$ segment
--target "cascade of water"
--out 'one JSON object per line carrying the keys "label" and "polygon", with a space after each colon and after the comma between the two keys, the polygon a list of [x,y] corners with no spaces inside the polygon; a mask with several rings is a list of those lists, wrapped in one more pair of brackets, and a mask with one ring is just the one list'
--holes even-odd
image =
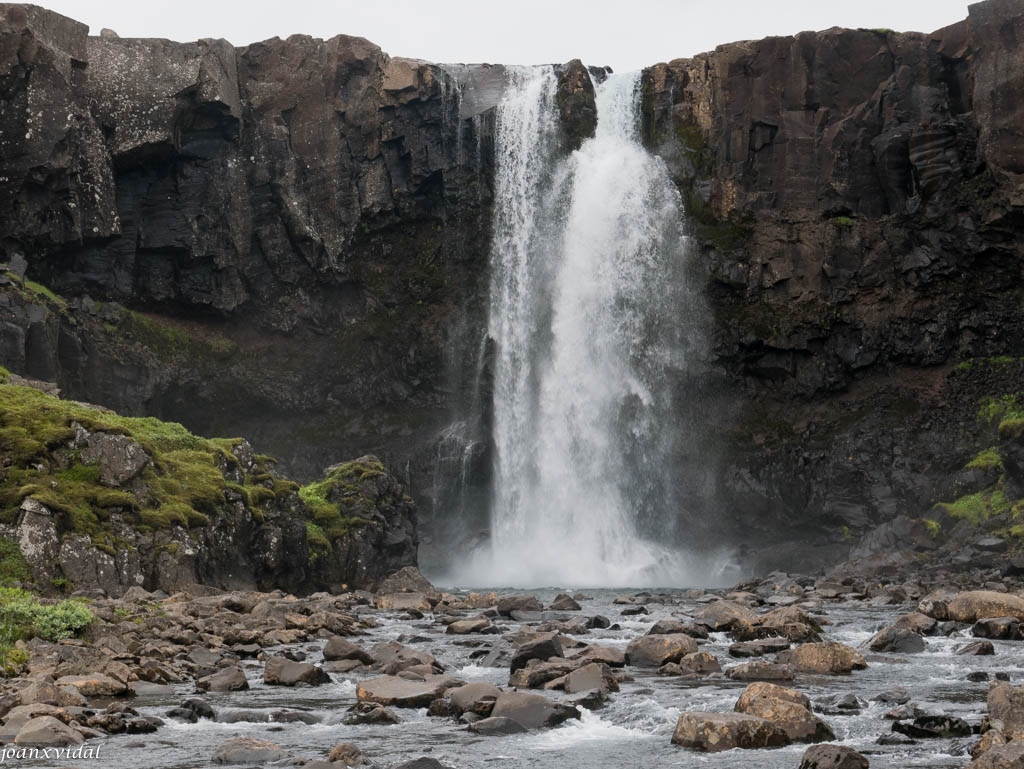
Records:
{"label": "cascade of water", "polygon": [[489,549],[477,554],[464,580],[479,584],[554,585],[664,585],[695,580],[678,550],[669,546],[679,514],[672,473],[678,421],[674,419],[675,381],[699,350],[699,299],[686,277],[681,202],[662,162],[644,150],[638,139],[638,75],[612,76],[597,88],[598,125],[596,135],[567,157],[559,153],[555,74],[550,67],[515,71],[497,115],[494,237],[492,250],[489,331],[497,346],[494,364],[492,529]]}

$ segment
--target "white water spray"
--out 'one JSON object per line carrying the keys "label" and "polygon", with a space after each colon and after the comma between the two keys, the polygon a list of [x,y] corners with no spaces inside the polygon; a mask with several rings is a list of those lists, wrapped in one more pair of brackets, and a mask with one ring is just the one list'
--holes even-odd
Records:
{"label": "white water spray", "polygon": [[476,553],[465,580],[474,584],[519,585],[637,586],[708,582],[690,573],[679,550],[651,541],[652,534],[667,544],[674,538],[679,511],[670,474],[679,425],[673,418],[673,382],[699,346],[688,321],[699,303],[686,278],[681,202],[662,162],[644,150],[638,139],[638,75],[613,76],[597,88],[598,125],[596,135],[568,157],[559,154],[556,79],[551,67],[516,71],[497,116],[496,185],[489,330],[496,343],[493,434],[495,447],[491,539],[487,551]]}

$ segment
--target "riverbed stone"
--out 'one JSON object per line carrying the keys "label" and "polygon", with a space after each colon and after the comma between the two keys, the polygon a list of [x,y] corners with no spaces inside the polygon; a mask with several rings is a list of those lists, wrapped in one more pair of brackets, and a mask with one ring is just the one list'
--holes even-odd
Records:
{"label": "riverbed stone", "polygon": [[323,656],[325,660],[333,661],[346,660],[355,660],[369,666],[375,662],[374,657],[361,647],[340,636],[335,635],[328,638],[323,650]]}
{"label": "riverbed stone", "polygon": [[972,633],[975,637],[999,640],[1021,640],[1024,636],[1024,631],[1019,620],[1013,617],[992,617],[978,620],[972,627]]}
{"label": "riverbed stone", "polygon": [[454,711],[454,715],[458,716],[466,712],[473,712],[484,717],[488,716],[493,708],[494,703],[501,694],[501,690],[492,684],[484,682],[474,682],[448,690],[447,696]]}
{"label": "riverbed stone", "polygon": [[592,690],[598,690],[604,693],[618,691],[619,686],[611,669],[603,663],[590,663],[571,672],[567,675],[564,685],[564,689],[567,694],[574,694]]}
{"label": "riverbed stone", "polygon": [[869,762],[866,757],[849,747],[839,745],[822,744],[811,746],[804,754],[798,769],[869,769]]}
{"label": "riverbed stone", "polygon": [[750,641],[736,642],[730,645],[728,651],[730,656],[736,658],[746,658],[759,657],[784,651],[790,648],[792,642],[787,638],[769,638]]}
{"label": "riverbed stone", "polygon": [[200,678],[196,682],[196,690],[206,692],[223,692],[247,690],[249,686],[244,672],[240,666],[232,665],[211,675]]}
{"label": "riverbed stone", "polygon": [[328,762],[345,765],[351,767],[358,766],[369,763],[365,755],[358,747],[351,743],[339,743],[332,748],[328,756]]}
{"label": "riverbed stone", "polygon": [[961,622],[973,623],[985,618],[1000,617],[1012,617],[1019,621],[1024,620],[1024,598],[1016,595],[988,590],[962,592],[950,601],[948,605],[948,619]]}
{"label": "riverbed stone", "polygon": [[683,634],[666,634],[662,635],[645,635],[630,642],[626,651],[626,657],[628,664],[637,667],[659,667],[670,662],[677,662],[685,656],[696,652],[698,648],[695,640],[690,636]]}
{"label": "riverbed stone", "polygon": [[510,669],[512,673],[526,666],[529,661],[534,659],[545,661],[553,657],[561,658],[563,654],[562,646],[556,633],[542,634],[542,635],[519,646],[513,654]]}
{"label": "riverbed stone", "polygon": [[776,658],[778,662],[791,665],[797,672],[819,674],[846,675],[855,670],[865,669],[867,664],[863,657],[853,648],[837,642],[821,642],[815,643],[803,644],[791,650],[778,654]]}
{"label": "riverbed stone", "polygon": [[240,737],[227,740],[216,749],[212,758],[214,764],[240,764],[261,765],[283,760],[288,757],[288,753],[279,746],[271,742],[250,737]]}
{"label": "riverbed stone", "polygon": [[754,625],[758,619],[757,614],[748,607],[735,601],[719,600],[705,606],[696,613],[695,617],[697,621],[715,631],[727,631],[741,627]]}
{"label": "riverbed stone", "polygon": [[547,609],[554,611],[580,611],[581,607],[579,603],[568,594],[559,594],[552,602]]}
{"label": "riverbed stone", "polygon": [[458,620],[449,624],[446,629],[446,634],[455,635],[464,635],[481,633],[491,628],[491,624],[488,618],[484,617],[471,618],[473,619]]}
{"label": "riverbed stone", "polygon": [[718,752],[737,748],[750,749],[785,746],[791,742],[782,728],[764,719],[755,716],[737,713],[686,712],[680,715],[672,738],[673,744],[708,752]]}
{"label": "riverbed stone", "polygon": [[577,708],[554,702],[542,695],[520,692],[502,692],[496,700],[491,714],[492,718],[509,718],[527,729],[555,726],[571,718],[580,718],[580,713]]}
{"label": "riverbed stone", "polygon": [[412,680],[388,675],[360,682],[357,687],[357,696],[360,701],[389,706],[411,708],[428,707],[433,700],[439,698],[447,689],[463,684],[456,679],[442,675],[430,675],[420,680]]}
{"label": "riverbed stone", "polygon": [[1008,739],[1024,740],[1024,686],[1017,686],[1007,683],[1000,682],[993,685],[989,690],[987,697],[988,712],[990,720],[999,722],[1003,725],[1000,730],[1006,735]]}
{"label": "riverbed stone", "polygon": [[968,769],[1024,769],[1024,742],[1015,740],[1002,745],[993,746],[979,757],[970,763]]}
{"label": "riverbed stone", "polygon": [[13,741],[17,746],[34,747],[55,747],[81,744],[84,740],[83,736],[77,731],[51,715],[43,715],[29,720],[21,727]]}
{"label": "riverbed stone", "polygon": [[316,686],[331,683],[330,675],[321,668],[310,663],[296,662],[280,656],[274,656],[267,660],[264,670],[264,684],[280,686],[295,686],[301,684]]}
{"label": "riverbed stone", "polygon": [[789,665],[758,660],[731,667],[725,670],[725,675],[730,679],[742,681],[792,681],[795,677],[793,668]]}
{"label": "riverbed stone", "polygon": [[772,722],[782,728],[792,742],[821,742],[835,739],[835,735],[830,726],[812,713],[810,700],[798,691],[766,682],[758,682],[752,684],[742,693],[735,706],[735,711],[757,716]]}

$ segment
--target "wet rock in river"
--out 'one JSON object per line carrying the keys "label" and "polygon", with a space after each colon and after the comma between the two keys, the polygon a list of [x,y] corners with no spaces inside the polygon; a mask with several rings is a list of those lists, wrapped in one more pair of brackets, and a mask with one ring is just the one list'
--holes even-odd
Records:
{"label": "wet rock in river", "polygon": [[849,747],[837,745],[816,745],[809,748],[803,755],[799,769],[869,769],[869,763],[867,758]]}
{"label": "wet rock in river", "polygon": [[561,644],[556,634],[545,634],[535,639],[522,644],[514,651],[510,668],[512,673],[526,666],[529,661],[534,659],[547,660],[553,657],[562,657],[563,652]]}
{"label": "wet rock in river", "polygon": [[270,742],[249,737],[239,737],[228,740],[220,745],[215,752],[212,758],[213,764],[249,764],[261,765],[282,760],[288,757],[288,753],[279,746]]}
{"label": "wet rock in river", "polygon": [[370,702],[359,702],[347,709],[348,715],[343,722],[347,725],[380,724],[394,724],[399,722],[399,718],[389,709],[381,705]]}
{"label": "wet rock in river", "polygon": [[996,617],[978,620],[972,627],[972,633],[975,637],[1000,640],[1019,640],[1024,639],[1024,632],[1018,619],[1014,617]]}
{"label": "wet rock in river", "polygon": [[357,688],[357,696],[360,701],[400,707],[416,708],[429,706],[431,702],[441,696],[447,689],[462,685],[462,682],[447,676],[439,675],[430,675],[421,680],[411,680],[394,676],[384,676],[360,682]]}
{"label": "wet rock in river", "polygon": [[990,656],[995,654],[995,649],[993,644],[987,640],[977,640],[960,646],[955,649],[955,654],[963,656]]}
{"label": "wet rock in river", "polygon": [[609,667],[602,663],[590,663],[571,672],[567,675],[564,685],[564,690],[569,694],[574,694],[592,690],[598,690],[604,693],[618,691],[619,687],[618,683]]}
{"label": "wet rock in river", "polygon": [[1018,741],[1012,741],[1002,745],[994,746],[971,763],[968,769],[1021,769],[1024,765],[1024,742]]}
{"label": "wet rock in river", "polygon": [[527,729],[555,726],[571,718],[580,718],[580,713],[577,708],[556,703],[542,695],[519,692],[503,692],[497,697],[492,713],[492,718],[506,718],[516,722]]}
{"label": "wet rock in river", "polygon": [[720,600],[707,605],[697,612],[695,616],[698,622],[706,626],[713,631],[726,631],[756,624],[758,618],[755,612],[746,606],[737,602],[725,600]]}
{"label": "wet rock in river", "polygon": [[896,721],[892,726],[892,730],[917,739],[960,737],[970,736],[973,732],[972,727],[964,720],[954,716],[936,715],[923,715],[917,717],[910,723]]}
{"label": "wet rock in river", "polygon": [[717,752],[739,748],[750,749],[785,746],[791,742],[782,728],[762,718],[746,714],[693,712],[680,714],[672,739],[673,744],[708,752]]}
{"label": "wet rock in river", "polygon": [[987,703],[989,719],[993,722],[997,721],[1002,723],[1001,730],[1009,739],[1024,740],[1024,686],[1016,686],[1006,683],[997,683],[990,688],[987,697]]}
{"label": "wet rock in river", "polygon": [[757,660],[727,668],[725,674],[728,678],[741,681],[790,681],[794,679],[795,675],[792,667],[788,665]]}
{"label": "wet rock in river", "polygon": [[247,690],[249,686],[244,671],[239,666],[230,666],[218,672],[200,679],[196,681],[196,690],[203,692],[222,692]]}
{"label": "wet rock in river", "polygon": [[702,676],[721,672],[722,668],[717,658],[709,652],[696,652],[685,656],[677,663],[668,663],[660,667],[658,671],[659,675]]}
{"label": "wet rock in river", "polygon": [[788,738],[794,742],[820,742],[835,739],[835,735],[830,726],[811,712],[809,699],[799,692],[770,683],[759,682],[750,685],[741,695],[735,706],[736,712],[757,716],[775,724],[784,730]]}
{"label": "wet rock in river", "polygon": [[333,747],[328,756],[328,761],[332,763],[337,763],[351,767],[358,766],[369,763],[366,757],[360,749],[351,743],[339,743]]}
{"label": "wet rock in river", "polygon": [[566,594],[559,594],[552,602],[547,609],[554,611],[577,611],[581,610],[580,604],[570,596]]}
{"label": "wet rock in river", "polygon": [[677,662],[687,655],[697,652],[697,642],[690,636],[683,634],[671,634],[667,635],[646,635],[631,641],[626,650],[626,657],[628,664],[638,667],[659,667],[670,662]]}
{"label": "wet rock in river", "polygon": [[484,717],[489,716],[498,697],[501,693],[500,688],[485,682],[475,682],[448,690],[447,696],[456,718],[466,712],[471,712]]}
{"label": "wet rock in river", "polygon": [[369,665],[375,662],[374,657],[359,646],[339,636],[330,636],[323,650],[323,656],[325,660],[335,661],[340,660],[356,660],[364,664]]}
{"label": "wet rock in river", "polygon": [[790,649],[791,643],[788,638],[769,638],[757,640],[732,643],[728,649],[730,657],[741,658],[759,657],[769,654],[773,654]]}
{"label": "wet rock in river", "polygon": [[13,741],[17,746],[32,747],[51,747],[75,745],[81,744],[84,740],[81,734],[58,719],[49,715],[42,715],[27,721],[18,731]]}
{"label": "wet rock in river", "polygon": [[498,613],[504,616],[511,616],[513,611],[522,611],[539,612],[543,610],[543,606],[537,598],[531,595],[520,595],[518,596],[510,596],[502,598],[498,601],[497,608]]}
{"label": "wet rock in river", "polygon": [[1018,620],[1024,620],[1024,598],[1015,595],[987,590],[982,591],[971,591],[960,593],[948,603],[948,618],[955,621],[972,623],[982,619],[996,617],[1012,617]]}
{"label": "wet rock in river", "polygon": [[833,642],[821,642],[802,645],[777,655],[777,661],[791,665],[796,671],[804,673],[841,675],[849,674],[854,670],[866,669],[867,664],[862,655],[852,648],[844,644]]}
{"label": "wet rock in river", "polygon": [[301,684],[316,686],[331,683],[330,675],[321,668],[310,663],[294,662],[283,657],[275,656],[267,660],[264,670],[264,683],[269,685],[286,686],[295,686]]}

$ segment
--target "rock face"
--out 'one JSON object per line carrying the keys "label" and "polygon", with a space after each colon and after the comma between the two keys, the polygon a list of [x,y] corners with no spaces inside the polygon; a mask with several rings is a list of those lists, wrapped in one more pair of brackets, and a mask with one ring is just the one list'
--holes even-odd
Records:
{"label": "rock face", "polygon": [[[725,434],[725,495],[756,515],[742,516],[734,534],[756,549],[760,538],[778,539],[790,527],[819,528],[827,537],[844,528],[858,534],[909,509],[901,525],[862,542],[862,554],[881,547],[928,547],[929,533],[912,522],[936,499],[952,499],[949,481],[929,468],[963,466],[972,455],[959,436],[977,434],[976,413],[980,397],[1014,391],[1021,369],[986,365],[987,356],[1021,355],[1022,319],[1015,298],[1021,287],[1022,242],[1012,234],[1024,200],[1018,103],[1001,109],[1000,101],[1024,90],[1024,62],[1017,41],[1024,32],[1024,6],[1014,0],[994,0],[971,5],[968,19],[931,34],[836,29],[719,46],[715,51],[650,67],[644,73],[643,132],[648,145],[665,159],[683,195],[710,278],[708,293],[715,316],[713,352],[736,389],[724,384],[717,397],[722,409],[704,408]],[[970,358],[983,362],[953,371],[952,365]],[[786,562],[786,552],[776,549],[773,559]],[[982,308],[977,297],[993,293]]]}
{"label": "rock face", "polygon": [[[305,481],[342,456],[377,453],[428,503],[419,523],[443,542],[471,530],[486,508],[491,346],[483,338],[494,177],[493,127],[506,73],[501,66],[449,67],[393,58],[363,38],[294,36],[236,48],[219,39],[190,43],[88,36],[84,25],[32,5],[0,6],[0,158],[0,261],[12,267],[0,288],[0,363],[21,374],[57,382],[69,396],[247,438],[281,459],[283,469]],[[949,472],[998,439],[1005,448],[1007,489],[1023,489],[1020,441],[1009,435],[967,447],[982,397],[1013,393],[1024,372],[1024,318],[1021,314],[1022,113],[1024,10],[1018,0],[988,0],[971,6],[967,20],[930,34],[838,29],[722,46],[710,53],[653,66],[643,74],[643,140],[665,161],[683,196],[697,247],[693,260],[713,312],[709,371],[695,385],[717,462],[692,500],[689,540],[724,538],[749,546],[753,566],[798,558],[779,542],[819,542],[821,560],[849,550],[931,546],[930,501],[956,497]],[[594,131],[594,71],[575,61],[557,67],[559,113],[568,151]],[[452,470],[467,483],[463,519],[446,531],[448,482]],[[459,429],[443,429],[471,403],[482,404]],[[374,544],[398,548],[398,529]]]}

